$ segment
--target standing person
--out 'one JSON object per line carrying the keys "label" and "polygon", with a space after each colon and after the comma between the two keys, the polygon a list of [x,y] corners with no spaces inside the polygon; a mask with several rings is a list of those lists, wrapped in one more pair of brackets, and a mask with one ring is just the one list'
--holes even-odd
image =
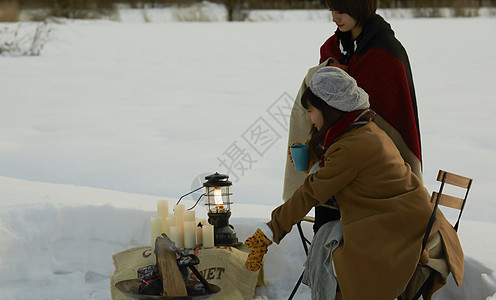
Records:
{"label": "standing person", "polygon": [[[413,173],[388,135],[373,122],[373,113],[369,108],[368,96],[347,73],[336,67],[323,67],[315,73],[301,99],[301,104],[307,111],[306,116],[315,129],[310,140],[310,147],[317,159],[317,165],[302,184],[286,202],[272,211],[270,223],[260,225],[255,234],[244,243],[252,248],[246,263],[248,269],[257,270],[260,266],[264,255],[272,242],[279,243],[288,232],[314,207],[322,204],[334,197],[341,212],[342,221],[328,222],[317,232],[311,247],[305,269],[312,291],[312,299],[333,299],[338,283],[342,299],[394,299],[405,292],[419,261],[437,270],[433,285],[427,288],[425,299],[431,299],[432,294],[446,283],[446,278],[451,271],[457,285],[461,285],[463,277],[463,253],[455,230],[438,209],[426,248],[422,249],[422,241],[433,210],[429,194],[418,177]],[[332,250],[330,245],[335,245],[330,236],[342,231],[342,241],[336,234],[337,247]]]}
{"label": "standing person", "polygon": [[376,14],[378,0],[326,0],[338,29],[320,48],[320,64],[330,59],[336,59],[341,64],[348,66],[348,72],[369,95],[371,108],[378,114],[377,124],[392,138],[403,157],[410,165],[414,173],[422,180],[421,163],[420,130],[419,126],[417,105],[412,73],[407,53],[401,43],[397,40],[391,27],[380,15]]}
{"label": "standing person", "polygon": [[[346,70],[369,95],[371,107],[377,114],[375,123],[388,134],[400,152],[402,157],[410,166],[414,174],[422,181],[420,135],[416,100],[413,79],[407,54],[403,46],[395,37],[390,25],[380,16],[376,12],[378,0],[326,0],[327,4],[331,11],[333,20],[338,27],[334,34],[320,47],[320,65],[310,69],[303,82],[295,102],[291,116],[288,144],[305,143],[309,137],[309,125],[305,118],[305,111],[299,103],[301,96],[306,89],[313,74],[320,68],[330,65],[337,65]],[[286,202],[305,179],[305,173],[295,171],[292,162],[288,156],[286,164],[283,198]],[[319,216],[329,215],[329,211],[318,206],[315,212],[316,216],[316,224],[314,230],[327,221]]]}

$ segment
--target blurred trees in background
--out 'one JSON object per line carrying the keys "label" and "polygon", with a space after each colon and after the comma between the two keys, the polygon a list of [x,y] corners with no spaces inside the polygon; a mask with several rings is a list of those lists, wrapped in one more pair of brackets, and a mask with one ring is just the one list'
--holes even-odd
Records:
{"label": "blurred trees in background", "polygon": [[432,7],[436,8],[443,7],[452,7],[462,5],[468,7],[492,7],[496,5],[496,1],[488,0],[379,0],[379,7],[384,8],[407,8]]}
{"label": "blurred trees in background", "polygon": [[0,55],[19,56],[39,56],[46,43],[50,41],[51,37],[52,29],[50,25],[42,22],[40,22],[27,25],[28,26],[20,26],[26,23],[19,23],[14,26],[5,26],[0,29]]}
{"label": "blurred trees in background", "polygon": [[[24,9],[43,9],[48,10],[48,15],[59,17],[74,18],[97,18],[102,15],[110,14],[118,6],[125,6],[133,8],[154,8],[174,6],[188,6],[195,3],[202,2],[201,0],[0,0],[0,21],[7,22],[17,21],[18,16],[20,11]],[[225,5],[229,15],[229,19],[233,21],[235,14],[243,10],[258,9],[326,9],[325,0],[209,0],[211,2]],[[379,8],[424,8],[435,9],[444,7],[457,8],[463,8],[496,7],[496,0],[379,0]]]}

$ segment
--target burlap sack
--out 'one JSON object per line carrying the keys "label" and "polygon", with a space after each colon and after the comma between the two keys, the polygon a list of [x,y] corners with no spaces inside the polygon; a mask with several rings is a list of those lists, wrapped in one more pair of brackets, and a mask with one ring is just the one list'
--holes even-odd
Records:
{"label": "burlap sack", "polygon": [[[249,249],[243,246],[239,248],[229,247],[218,247],[207,249],[200,248],[198,255],[201,263],[197,266],[199,271],[209,283],[214,284],[220,287],[221,292],[209,299],[218,300],[222,299],[231,300],[252,300],[254,296],[256,286],[263,284],[263,271],[254,272],[250,271],[245,268],[245,262],[248,255]],[[111,295],[113,300],[130,300],[125,296],[114,286],[118,282],[124,280],[137,278],[137,270],[142,267],[157,263],[152,247],[135,247],[113,255],[115,270],[110,282],[111,288]]]}
{"label": "burlap sack", "polygon": [[125,280],[137,278],[137,270],[143,267],[155,264],[156,262],[154,251],[150,246],[146,247],[137,247],[126,250],[113,255],[112,257],[115,269],[114,273],[110,280],[111,294],[113,300],[129,300],[129,298],[119,291],[115,286],[116,283]]}

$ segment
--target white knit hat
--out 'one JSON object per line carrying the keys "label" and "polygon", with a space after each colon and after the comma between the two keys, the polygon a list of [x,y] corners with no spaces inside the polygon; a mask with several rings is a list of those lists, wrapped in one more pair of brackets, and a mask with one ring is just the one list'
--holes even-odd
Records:
{"label": "white knit hat", "polygon": [[336,67],[323,67],[314,74],[310,82],[309,87],[314,94],[325,102],[330,106],[342,111],[349,112],[369,108],[369,98],[367,93],[357,85],[356,80],[341,69]]}

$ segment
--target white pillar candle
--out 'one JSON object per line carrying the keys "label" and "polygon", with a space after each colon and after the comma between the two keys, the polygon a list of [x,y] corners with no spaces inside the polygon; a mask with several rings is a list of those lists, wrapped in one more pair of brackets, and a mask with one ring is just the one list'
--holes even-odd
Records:
{"label": "white pillar candle", "polygon": [[170,227],[175,226],[176,226],[176,217],[174,216],[169,216],[165,218],[167,219],[166,220],[165,224],[166,226],[165,231],[164,231],[167,236],[170,236]]}
{"label": "white pillar candle", "polygon": [[162,232],[162,225],[161,218],[159,217],[150,217],[151,231],[151,242],[153,249],[155,246],[155,241],[158,235],[159,236],[160,236]]}
{"label": "white pillar candle", "polygon": [[162,232],[164,232],[165,234],[166,224],[166,220],[169,215],[168,200],[157,200],[157,216],[162,218]]}
{"label": "white pillar candle", "polygon": [[196,244],[195,231],[196,227],[195,226],[195,221],[186,221],[188,222],[184,222],[184,248],[188,248],[190,249],[195,248]]}
{"label": "white pillar candle", "polygon": [[170,229],[170,234],[169,238],[174,242],[176,247],[180,249],[183,248],[184,248],[183,242],[183,238],[181,234],[181,228],[178,226],[171,226]]}
{"label": "white pillar candle", "polygon": [[197,220],[195,221],[196,225],[196,234],[197,244],[200,245],[203,243],[202,234],[202,229],[203,225],[207,224],[207,221],[205,220]]}
{"label": "white pillar candle", "polygon": [[195,211],[193,210],[185,210],[184,215],[184,221],[186,222],[195,221]]}
{"label": "white pillar candle", "polygon": [[205,224],[202,229],[202,233],[203,245],[204,248],[210,248],[214,247],[214,226],[210,224]]}
{"label": "white pillar candle", "polygon": [[184,218],[185,206],[183,205],[175,205],[174,208],[174,215],[176,218],[176,227],[177,225],[180,229],[181,244],[184,244]]}

